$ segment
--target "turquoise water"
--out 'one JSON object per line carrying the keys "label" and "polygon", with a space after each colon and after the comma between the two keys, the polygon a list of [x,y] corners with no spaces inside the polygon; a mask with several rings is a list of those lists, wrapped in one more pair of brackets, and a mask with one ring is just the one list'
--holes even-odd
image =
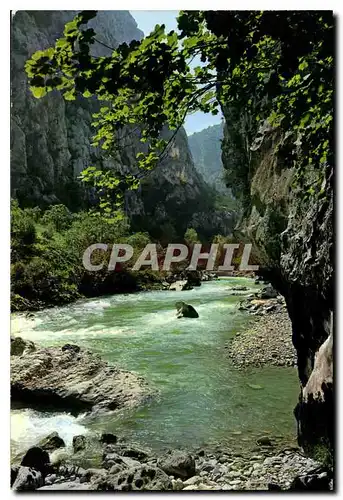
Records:
{"label": "turquoise water", "polygon": [[[15,314],[12,319],[12,333],[45,345],[62,345],[68,342],[76,343],[102,355],[109,362],[143,375],[159,392],[159,396],[142,408],[94,419],[84,415],[76,418],[66,414],[43,414],[29,409],[12,411],[12,442],[15,449],[29,445],[52,430],[56,430],[70,443],[72,436],[81,432],[102,431],[113,432],[155,448],[179,446],[199,446],[219,443],[240,446],[253,441],[262,434],[278,435],[288,441],[295,438],[295,424],[292,412],[298,393],[298,383],[295,369],[272,367],[241,372],[232,366],[224,345],[236,332],[245,328],[250,320],[246,313],[237,310],[237,304],[242,297],[256,289],[253,280],[246,278],[228,278],[202,284],[199,288],[182,292],[157,291],[126,295],[117,295],[79,301],[71,305],[37,312],[31,320]],[[179,300],[191,303],[199,313],[199,319],[177,319],[174,303]],[[250,289],[239,296],[230,295],[231,286],[246,285]],[[262,387],[253,389],[249,384]]]}

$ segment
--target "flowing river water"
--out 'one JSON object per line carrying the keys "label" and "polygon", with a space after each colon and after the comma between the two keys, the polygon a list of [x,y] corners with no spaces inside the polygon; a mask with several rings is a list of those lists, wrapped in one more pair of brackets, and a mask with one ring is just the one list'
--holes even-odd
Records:
{"label": "flowing river water", "polygon": [[[271,435],[287,441],[295,441],[295,422],[292,410],[297,400],[298,390],[297,374],[294,368],[277,367],[255,368],[240,371],[233,367],[224,346],[237,332],[247,327],[251,318],[244,312],[238,311],[237,305],[244,295],[256,290],[253,280],[246,278],[221,278],[220,280],[203,283],[201,287],[182,292],[156,291],[116,295],[79,301],[71,305],[38,311],[31,320],[20,314],[12,315],[12,333],[46,346],[74,343],[98,353],[106,360],[123,368],[138,372],[159,390],[159,396],[142,407],[113,416],[93,418],[86,415],[73,416],[65,413],[42,413],[32,409],[13,409],[11,413],[11,440],[13,453],[22,452],[55,429],[69,446],[74,435],[93,432],[112,432],[153,448],[191,447],[218,444],[240,447],[253,442],[260,435]],[[192,304],[200,314],[198,319],[177,319],[174,304],[178,299]],[[238,285],[248,286],[248,290],[240,296],[230,295],[230,288]]]}

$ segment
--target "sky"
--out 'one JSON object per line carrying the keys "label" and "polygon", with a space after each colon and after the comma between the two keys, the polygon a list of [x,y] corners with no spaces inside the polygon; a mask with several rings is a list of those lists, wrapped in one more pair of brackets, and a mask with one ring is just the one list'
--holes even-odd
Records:
{"label": "sky", "polygon": [[[176,16],[178,15],[178,11],[141,10],[129,11],[136,21],[139,29],[143,31],[145,35],[149,34],[152,31],[156,24],[165,24],[166,28],[166,31],[177,30]],[[197,112],[187,116],[185,122],[184,126],[188,135],[190,135],[196,132],[200,131],[209,126],[221,123],[221,114],[214,116],[210,114],[206,114],[201,112]]]}

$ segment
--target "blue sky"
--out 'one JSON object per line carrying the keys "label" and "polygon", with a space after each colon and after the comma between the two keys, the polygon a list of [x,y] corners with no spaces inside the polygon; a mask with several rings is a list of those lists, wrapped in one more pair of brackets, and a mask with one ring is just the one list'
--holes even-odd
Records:
{"label": "blue sky", "polygon": [[[156,24],[165,24],[167,31],[178,29],[177,28],[176,18],[178,14],[178,11],[173,11],[143,10],[139,11],[135,10],[136,11],[130,11],[131,15],[135,18],[139,28],[143,31],[145,35],[149,34],[152,31]],[[214,116],[200,112],[195,113],[187,116],[184,125],[188,135],[206,128],[211,125],[217,124],[221,122],[221,115]]]}

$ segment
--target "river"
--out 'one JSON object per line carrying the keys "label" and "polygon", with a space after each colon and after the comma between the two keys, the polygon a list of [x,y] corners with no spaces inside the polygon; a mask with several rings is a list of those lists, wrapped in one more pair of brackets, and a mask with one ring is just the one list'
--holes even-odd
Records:
{"label": "river", "polygon": [[[258,288],[250,278],[222,278],[218,281],[206,282],[190,291],[179,292],[157,291],[115,295],[77,301],[71,305],[38,311],[31,320],[20,314],[12,315],[12,335],[18,335],[43,345],[62,345],[68,342],[89,348],[120,367],[138,372],[159,390],[159,396],[144,407],[110,416],[95,419],[85,415],[73,416],[63,413],[43,413],[30,409],[13,409],[11,413],[11,432],[12,452],[19,453],[55,429],[70,446],[73,435],[95,431],[112,432],[153,448],[202,446],[220,443],[238,447],[252,442],[259,436],[269,434],[287,440],[294,440],[296,432],[292,410],[297,400],[298,380],[295,368],[271,367],[239,371],[233,367],[224,347],[226,342],[251,321],[245,312],[238,311],[237,304],[242,297],[230,295],[230,288],[239,284],[249,287],[242,295],[250,293]],[[174,303],[179,300],[191,303],[199,313],[199,319],[177,319]]]}

